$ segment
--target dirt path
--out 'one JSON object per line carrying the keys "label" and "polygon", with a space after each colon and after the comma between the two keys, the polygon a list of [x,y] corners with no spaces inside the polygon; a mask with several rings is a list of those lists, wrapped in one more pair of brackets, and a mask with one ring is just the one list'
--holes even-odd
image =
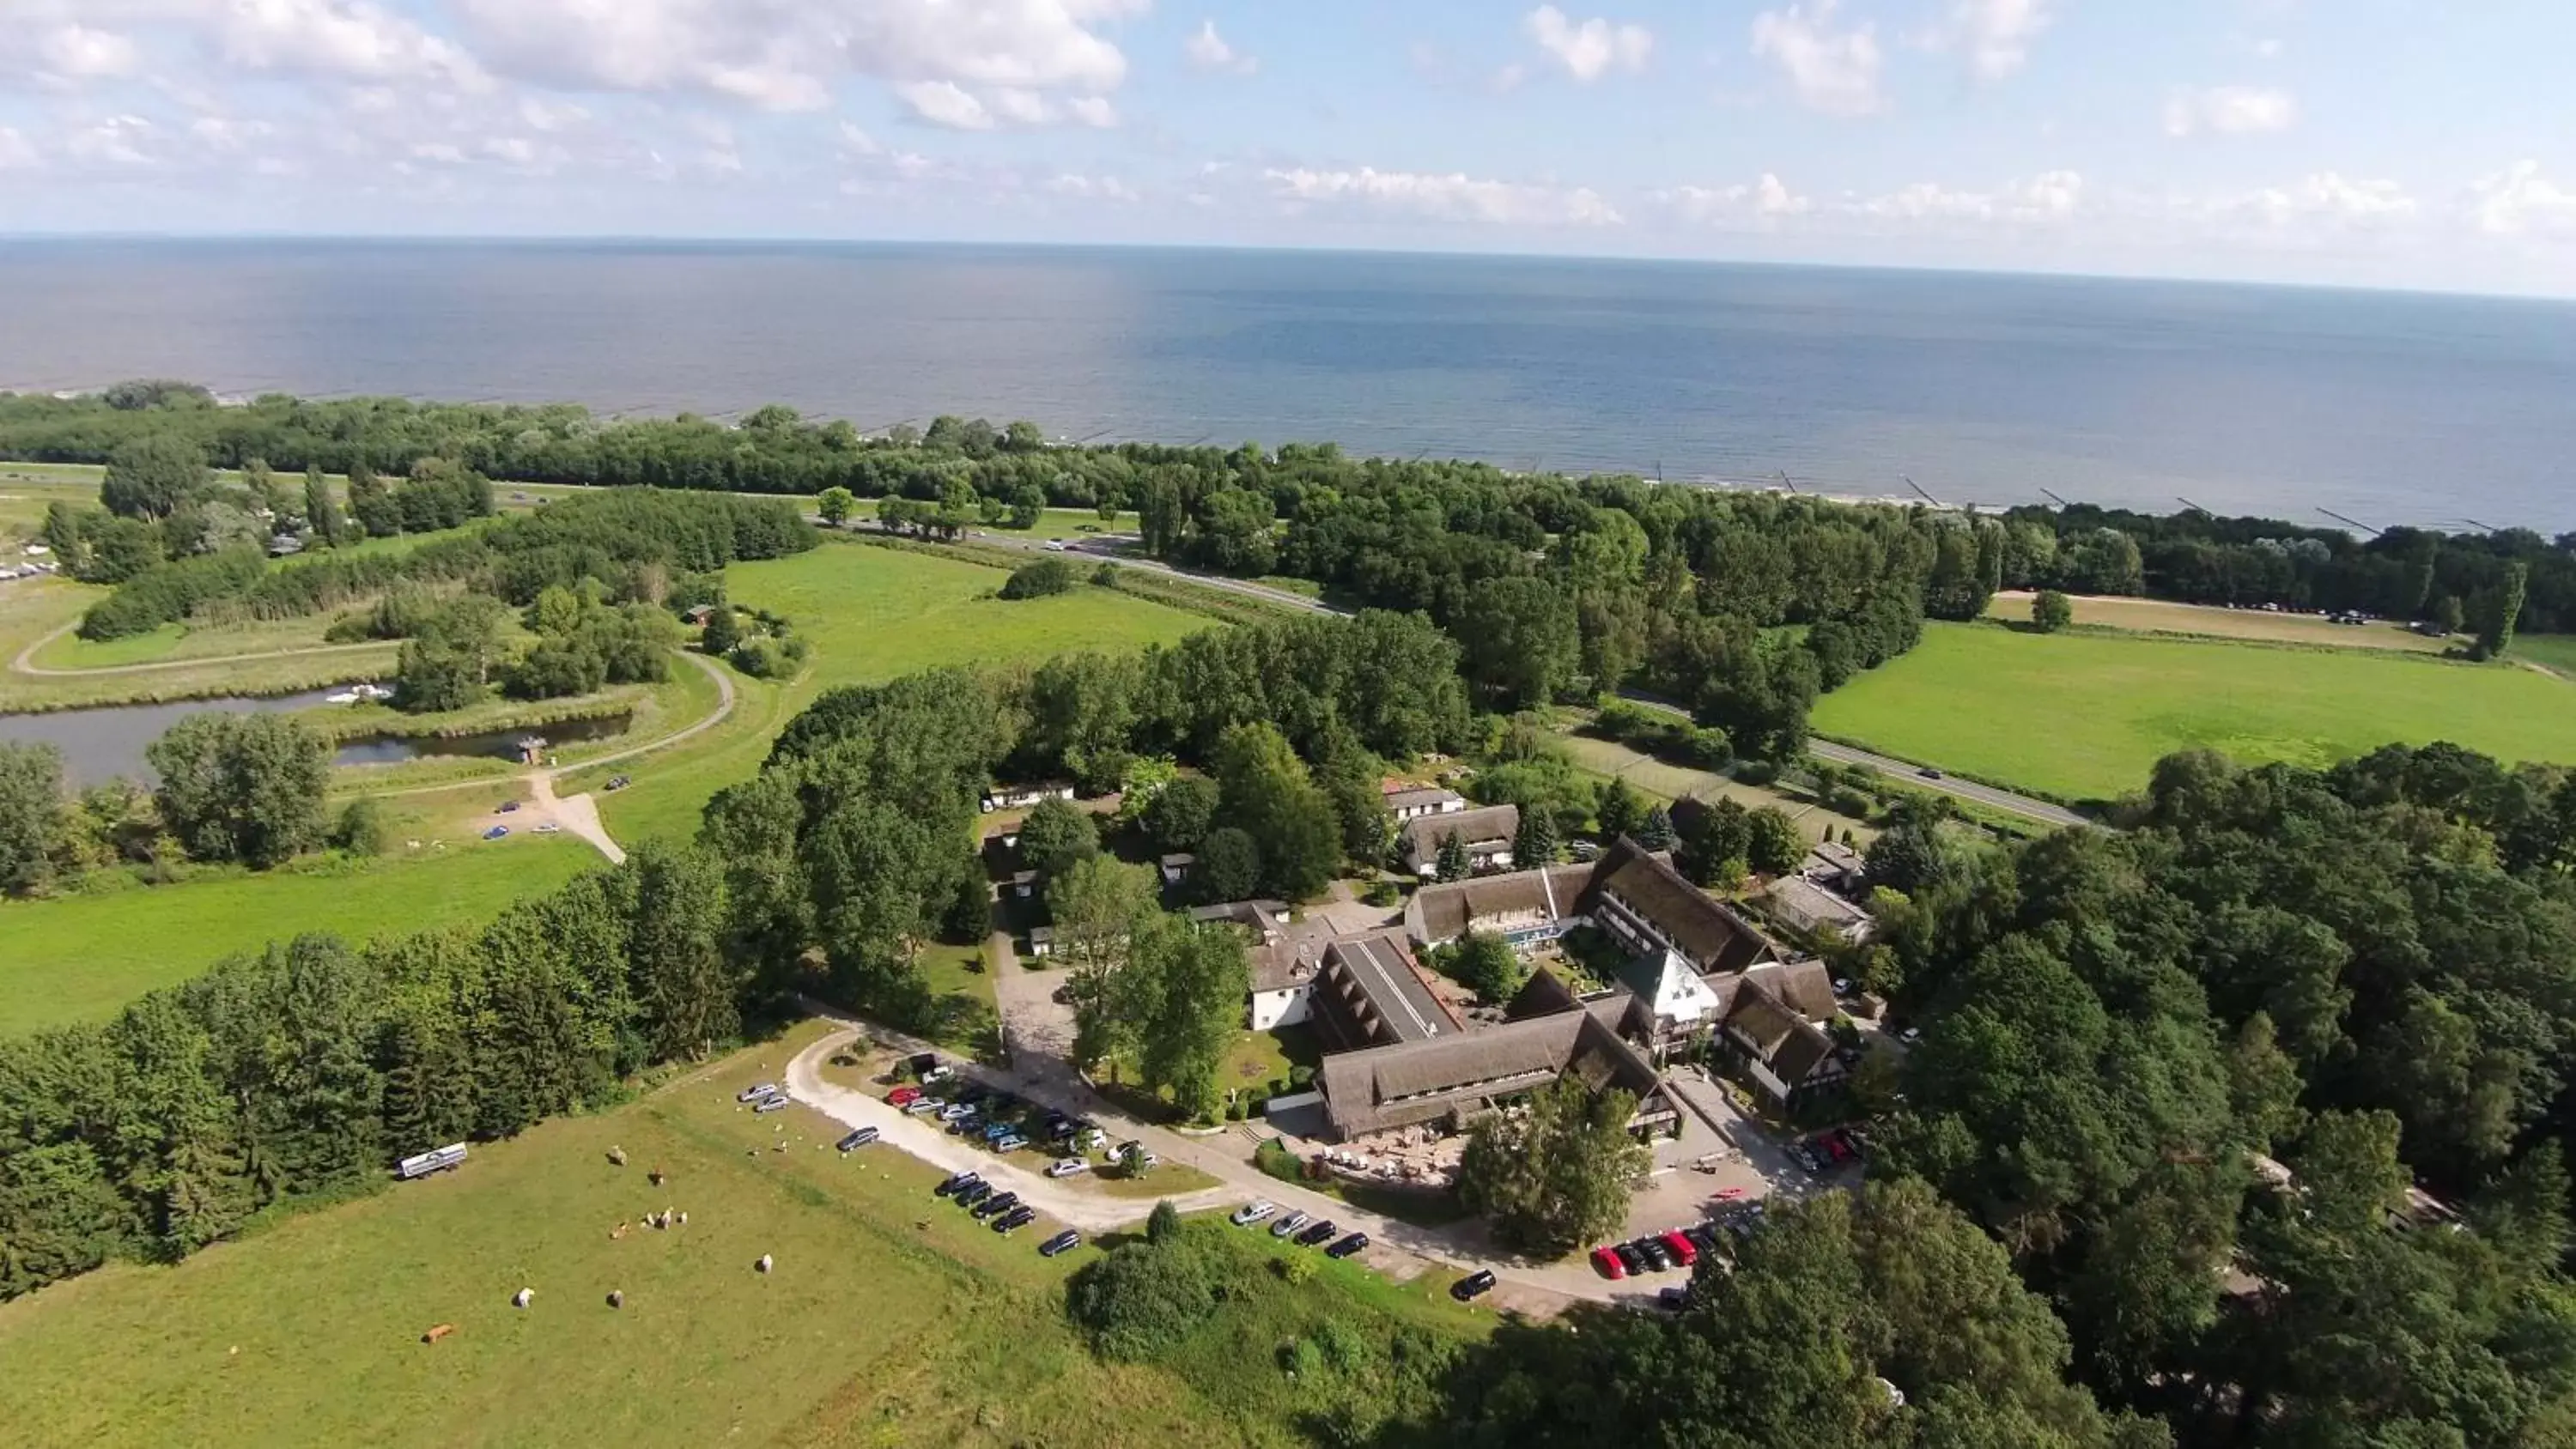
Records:
{"label": "dirt path", "polygon": [[76,669],[43,668],[32,663],[35,655],[56,640],[74,631],[79,623],[75,621],[44,635],[19,652],[9,665],[10,672],[32,677],[86,679],[211,667],[288,658],[326,655],[392,648],[393,641],[371,641],[354,644],[315,646],[269,652]]}

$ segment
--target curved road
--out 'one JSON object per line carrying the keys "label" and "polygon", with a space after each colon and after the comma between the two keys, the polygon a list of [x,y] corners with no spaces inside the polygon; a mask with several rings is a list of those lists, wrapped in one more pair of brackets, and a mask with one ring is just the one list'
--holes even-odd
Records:
{"label": "curved road", "polygon": [[1984,784],[1947,777],[1935,779],[1924,775],[1921,768],[1913,763],[1824,740],[1810,740],[1807,751],[1818,758],[1843,764],[1867,766],[1915,788],[1935,791],[2055,827],[2089,826],[2097,823],[2065,807]]}
{"label": "curved road", "polygon": [[[1588,1292],[1568,1292],[1572,1275],[1560,1271],[1551,1276],[1490,1256],[1472,1226],[1426,1227],[1391,1219],[1269,1176],[1221,1145],[1236,1129],[1205,1139],[1135,1122],[1085,1089],[1042,1076],[996,1072],[939,1050],[942,1059],[976,1080],[1096,1122],[1115,1140],[1140,1139],[1165,1162],[1185,1163],[1219,1179],[1225,1185],[1173,1199],[1181,1212],[1212,1211],[1260,1198],[1371,1236],[1361,1260],[1382,1271],[1438,1270],[1458,1277],[1478,1266],[1492,1269],[1504,1287],[1497,1304],[1538,1312],[1558,1311],[1578,1299],[1613,1301],[1611,1284],[1587,1280]],[[951,1172],[971,1170],[1019,1195],[1042,1212],[1090,1234],[1135,1224],[1151,1211],[1152,1199],[1113,1199],[1015,1165],[1013,1161],[972,1147],[868,1094],[829,1083],[818,1070],[827,1057],[863,1036],[878,1046],[908,1052],[937,1050],[933,1045],[849,1016],[816,1010],[840,1027],[791,1060],[782,1079],[790,1096],[849,1127],[876,1126],[887,1144]]]}

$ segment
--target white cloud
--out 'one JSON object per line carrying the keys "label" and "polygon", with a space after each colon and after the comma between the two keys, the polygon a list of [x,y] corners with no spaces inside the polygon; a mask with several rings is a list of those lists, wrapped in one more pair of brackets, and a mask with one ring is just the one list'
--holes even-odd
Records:
{"label": "white cloud", "polygon": [[1141,199],[1140,194],[1120,178],[1112,177],[1094,177],[1071,173],[1057,175],[1044,184],[1046,190],[1057,195],[1122,202],[1133,202]]}
{"label": "white cloud", "polygon": [[1112,129],[1118,125],[1118,115],[1112,100],[1103,96],[1080,96],[1066,102],[1065,112],[1073,121],[1097,129]]}
{"label": "white cloud", "polygon": [[120,34],[71,23],[48,30],[35,48],[38,67],[50,75],[71,80],[123,78],[134,72],[138,57],[132,40]]}
{"label": "white cloud", "polygon": [[65,154],[75,161],[118,167],[151,166],[156,159],[148,149],[157,143],[158,131],[147,118],[121,113],[69,132],[62,141]]}
{"label": "white cloud", "polygon": [[1883,59],[1874,24],[1864,23],[1840,32],[1833,27],[1839,0],[1798,0],[1785,11],[1760,13],[1751,26],[1753,55],[1771,62],[1785,74],[1803,105],[1826,114],[1850,116],[1870,115],[1884,106],[1879,88]]}
{"label": "white cloud", "polygon": [[40,158],[33,144],[14,128],[0,126],[0,171],[19,168],[31,168],[39,163]]}
{"label": "white cloud", "polygon": [[840,151],[847,156],[862,158],[875,158],[884,154],[883,147],[867,132],[853,123],[844,121],[839,125],[837,141]]}
{"label": "white cloud", "polygon": [[2287,130],[2296,123],[2299,114],[2295,98],[2285,91],[2248,86],[2177,89],[2168,99],[2164,116],[2166,134],[2179,138],[2205,132],[2229,135],[2259,134]]}
{"label": "white cloud", "polygon": [[1247,76],[1258,72],[1257,58],[1239,52],[1219,34],[1213,19],[1203,20],[1201,28],[1186,41],[1184,48],[1186,59],[1193,69],[1210,73],[1228,73]]}
{"label": "white cloud", "polygon": [[1277,198],[1299,206],[1332,205],[1446,221],[1542,226],[1616,226],[1624,219],[1602,196],[1587,188],[1564,188],[1472,178],[1462,173],[1436,174],[1379,171],[1365,166],[1356,170],[1271,169],[1263,173]]}
{"label": "white cloud", "polygon": [[[964,88],[1106,93],[1125,81],[1126,57],[1098,28],[1144,12],[1150,0],[452,0],[478,53],[509,74],[557,85],[633,91],[698,90],[779,111],[827,107],[840,76],[858,73],[887,81],[920,112],[906,90],[949,84],[989,114],[1002,102]],[[949,114],[965,114],[966,108],[943,96]]]}
{"label": "white cloud", "polygon": [[1952,190],[1931,182],[1918,183],[1884,195],[1850,202],[1845,209],[1856,215],[1881,221],[2004,223],[2018,225],[2062,223],[2076,216],[2085,203],[2085,181],[2079,173],[2060,169],[1993,191]]}
{"label": "white cloud", "polygon": [[1529,13],[1523,25],[1528,37],[1557,60],[1577,82],[1591,83],[1615,69],[1634,73],[1644,70],[1655,42],[1650,31],[1638,24],[1617,24],[1598,16],[1576,24],[1553,4],[1543,4]]}
{"label": "white cloud", "polygon": [[212,38],[225,62],[254,69],[295,72],[360,80],[428,79],[467,86],[485,82],[481,67],[459,47],[365,0],[230,0],[212,12]]}
{"label": "white cloud", "polygon": [[1813,199],[1795,192],[1775,174],[1765,173],[1755,183],[1713,188],[1686,185],[1655,193],[1653,199],[1670,209],[1680,219],[1691,224],[1720,224],[1745,221],[1768,224],[1808,215],[1814,210]]}
{"label": "white cloud", "polygon": [[932,124],[956,130],[986,131],[996,129],[1000,122],[981,100],[952,81],[937,81],[895,85],[893,89],[896,96],[912,109],[917,117]]}
{"label": "white cloud", "polygon": [[2473,189],[2472,219],[2480,232],[2499,237],[2576,237],[2576,189],[2565,187],[2542,174],[2538,162],[2525,159],[2479,181]]}
{"label": "white cloud", "polygon": [[2025,68],[2033,42],[2052,24],[2051,0],[1953,0],[1947,23],[1932,37],[1935,48],[1959,50],[1978,80],[1993,81],[2005,78]]}

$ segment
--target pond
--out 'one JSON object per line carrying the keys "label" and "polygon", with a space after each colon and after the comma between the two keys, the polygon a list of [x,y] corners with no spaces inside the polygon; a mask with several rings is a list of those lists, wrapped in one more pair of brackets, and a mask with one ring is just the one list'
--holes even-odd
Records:
{"label": "pond", "polygon": [[332,689],[268,697],[232,697],[92,708],[33,714],[0,714],[0,740],[22,743],[51,743],[62,751],[67,781],[74,788],[101,783],[118,774],[140,780],[149,776],[144,749],[187,715],[212,712],[239,714],[294,711],[323,707]]}
{"label": "pond", "polygon": [[[271,697],[232,697],[0,716],[0,741],[55,744],[62,752],[68,784],[76,788],[99,783],[117,775],[148,781],[145,747],[191,714],[287,712],[329,707],[331,690]],[[631,714],[617,714],[452,737],[369,735],[341,741],[332,762],[340,766],[392,764],[416,759],[453,757],[517,759],[519,742],[533,733],[556,747],[614,737],[630,728]]]}
{"label": "pond", "polygon": [[390,735],[359,736],[340,742],[333,764],[343,766],[395,764],[417,759],[462,757],[519,760],[521,741],[533,735],[543,738],[552,748],[610,738],[626,732],[632,716],[620,714],[449,737]]}

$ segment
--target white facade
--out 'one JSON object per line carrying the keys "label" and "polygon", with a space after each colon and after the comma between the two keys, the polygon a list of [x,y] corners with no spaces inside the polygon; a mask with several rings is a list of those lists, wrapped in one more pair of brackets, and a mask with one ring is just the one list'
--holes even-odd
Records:
{"label": "white facade", "polygon": [[1311,1018],[1311,980],[1275,990],[1256,990],[1250,994],[1250,1028],[1256,1031],[1265,1031],[1284,1026],[1303,1024]]}

